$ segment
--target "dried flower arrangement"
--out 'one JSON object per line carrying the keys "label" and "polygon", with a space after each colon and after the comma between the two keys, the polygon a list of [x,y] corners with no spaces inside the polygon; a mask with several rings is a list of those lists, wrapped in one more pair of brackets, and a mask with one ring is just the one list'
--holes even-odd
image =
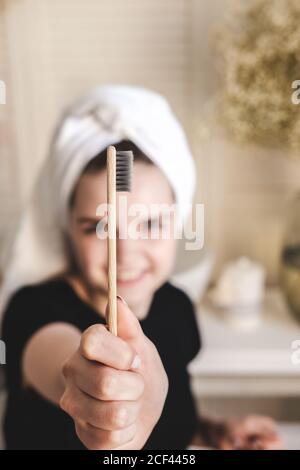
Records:
{"label": "dried flower arrangement", "polygon": [[300,79],[300,0],[252,0],[248,2],[242,1],[234,1],[228,18],[217,34],[217,49],[220,58],[221,86],[220,107],[218,113],[222,122],[229,133],[236,141],[247,143],[252,142],[266,146],[273,146],[300,151],[300,106],[292,103],[291,99],[293,91],[291,82]]}

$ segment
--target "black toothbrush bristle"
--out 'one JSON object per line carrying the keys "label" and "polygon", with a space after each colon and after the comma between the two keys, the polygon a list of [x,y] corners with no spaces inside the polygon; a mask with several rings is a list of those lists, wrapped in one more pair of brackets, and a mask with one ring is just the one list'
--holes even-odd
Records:
{"label": "black toothbrush bristle", "polygon": [[125,191],[130,192],[132,188],[132,182],[133,160],[133,151],[117,151],[116,154],[116,191],[120,192],[121,191]]}

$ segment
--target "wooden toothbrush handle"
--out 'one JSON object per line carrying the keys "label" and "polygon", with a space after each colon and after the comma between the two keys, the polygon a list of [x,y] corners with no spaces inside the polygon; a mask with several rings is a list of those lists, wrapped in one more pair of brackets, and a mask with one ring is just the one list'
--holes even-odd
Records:
{"label": "wooden toothbrush handle", "polygon": [[108,236],[107,241],[108,245],[108,302],[107,323],[109,331],[117,336],[117,271],[116,248],[116,150],[114,146],[109,146],[107,152],[107,191],[108,213]]}

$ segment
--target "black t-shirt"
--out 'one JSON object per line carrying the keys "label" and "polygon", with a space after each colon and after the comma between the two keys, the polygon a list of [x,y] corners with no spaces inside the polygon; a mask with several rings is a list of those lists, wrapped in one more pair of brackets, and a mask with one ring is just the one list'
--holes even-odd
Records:
{"label": "black t-shirt", "polygon": [[[46,325],[55,322],[65,322],[73,325],[83,331],[94,323],[104,323],[103,318],[90,306],[79,298],[68,282],[63,279],[58,279],[24,287],[15,293],[11,299],[4,314],[2,329],[2,337],[6,344],[6,364],[4,368],[8,393],[8,399],[4,422],[4,432],[7,449],[81,449],[85,448],[76,435],[73,420],[58,407],[45,399],[31,388],[22,387],[21,363],[22,353],[25,345],[34,332]],[[155,292],[147,317],[140,321],[143,331],[155,345],[163,363],[169,379],[169,390],[162,414],[146,444],[144,449],[183,449],[189,444],[196,429],[197,419],[196,409],[190,389],[189,378],[186,367],[200,349],[200,338],[192,304],[185,293],[166,282]]]}

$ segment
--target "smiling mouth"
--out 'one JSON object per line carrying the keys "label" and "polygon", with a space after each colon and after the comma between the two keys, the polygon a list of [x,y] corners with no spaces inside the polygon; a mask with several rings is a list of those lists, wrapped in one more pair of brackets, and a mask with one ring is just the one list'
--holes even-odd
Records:
{"label": "smiling mouth", "polygon": [[133,271],[128,271],[120,273],[117,274],[117,283],[120,284],[131,284],[135,283],[139,281],[143,278],[147,271],[145,270],[143,271],[138,273]]}

